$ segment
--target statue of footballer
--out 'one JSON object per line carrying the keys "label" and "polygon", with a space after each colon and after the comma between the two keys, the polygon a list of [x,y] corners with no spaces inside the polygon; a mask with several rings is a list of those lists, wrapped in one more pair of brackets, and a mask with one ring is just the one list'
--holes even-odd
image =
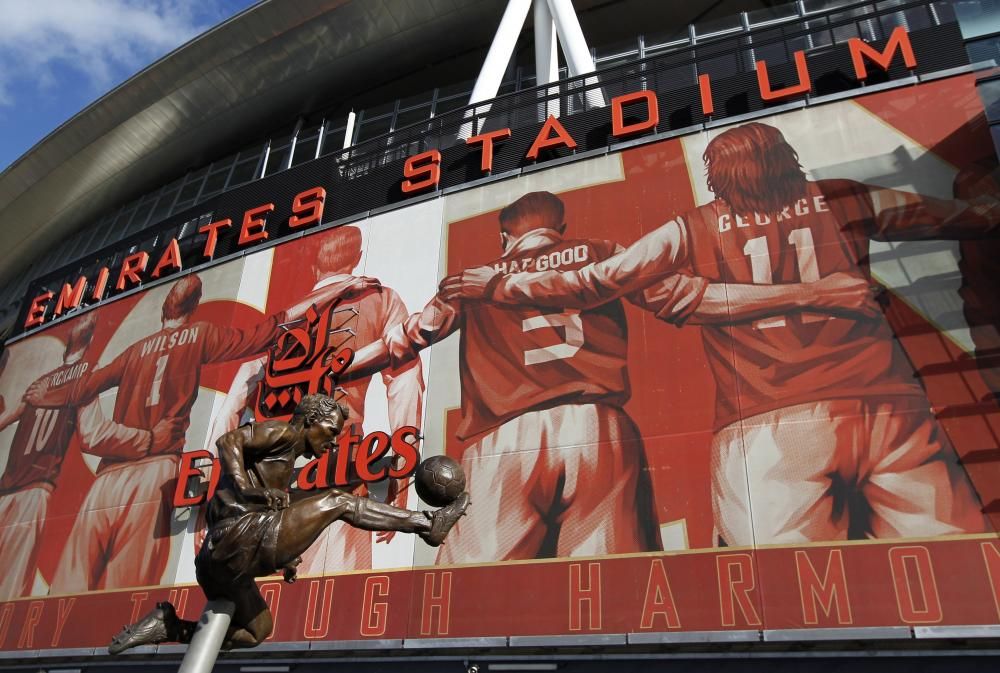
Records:
{"label": "statue of footballer", "polygon": [[[328,526],[339,519],[364,530],[415,533],[431,546],[439,546],[470,504],[468,493],[464,491],[439,510],[421,512],[402,509],[336,489],[327,489],[289,500],[294,464],[298,456],[316,457],[335,448],[334,442],[350,412],[346,406],[323,394],[305,395],[296,408],[290,422],[272,421],[246,424],[220,437],[217,443],[222,472],[218,486],[207,508],[208,533],[195,561],[197,580],[209,600],[226,599],[236,605],[223,649],[255,647],[273,632],[272,616],[253,579],[283,570],[285,582],[294,582],[300,556]],[[180,619],[170,602],[160,602],[148,615],[117,633],[108,649],[112,655],[140,645],[168,642],[191,643],[197,622]]]}

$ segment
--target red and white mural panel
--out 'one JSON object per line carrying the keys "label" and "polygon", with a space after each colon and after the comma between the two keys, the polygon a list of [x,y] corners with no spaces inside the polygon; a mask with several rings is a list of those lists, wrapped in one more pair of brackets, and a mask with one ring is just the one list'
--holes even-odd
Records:
{"label": "red and white mural panel", "polygon": [[[352,413],[338,450],[349,460],[407,436],[423,457],[443,453],[462,461],[473,504],[442,547],[433,550],[414,536],[373,534],[336,524],[307,553],[296,584],[260,583],[275,619],[274,640],[451,637],[698,630],[1000,623],[1000,312],[994,299],[1000,271],[1000,186],[994,152],[972,76],[961,76],[781,114],[524,174],[299,238],[102,305],[9,346],[2,363],[0,426],[0,649],[12,650],[105,645],[108,623],[131,622],[165,597],[192,619],[203,605],[193,572],[216,438],[262,414],[266,355],[287,323],[307,315],[311,296],[373,276],[382,287],[338,303],[330,317],[327,346],[389,350],[386,368],[337,391]],[[386,479],[358,491],[411,508],[424,509],[408,481]],[[485,299],[457,298],[438,289],[441,280],[469,270],[485,284]],[[298,489],[336,482],[336,458],[300,466]]]}

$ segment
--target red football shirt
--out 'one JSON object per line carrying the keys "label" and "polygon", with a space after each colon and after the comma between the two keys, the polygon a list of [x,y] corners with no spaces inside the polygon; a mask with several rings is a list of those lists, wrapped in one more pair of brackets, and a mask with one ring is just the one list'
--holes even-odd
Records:
{"label": "red football shirt", "polygon": [[[391,288],[383,287],[381,292],[370,291],[359,297],[340,302],[336,309],[339,313],[334,323],[355,332],[351,337],[342,336],[344,345],[356,350],[382,338],[390,328],[404,321],[407,316],[406,307],[397,292]],[[392,429],[408,425],[419,426],[422,413],[423,381],[418,362],[414,363],[404,371],[383,370],[382,375],[390,399],[389,410],[389,422]],[[365,402],[372,377],[361,379],[340,384],[345,394],[342,400],[350,409],[349,423],[364,428]],[[335,276],[316,285],[317,290],[341,276]],[[393,384],[400,375],[404,378],[400,385]]]}
{"label": "red football shirt", "polygon": [[[400,324],[408,315],[405,305],[397,292],[388,286],[378,291],[371,290],[360,296],[337,303],[331,327],[335,332],[329,336],[329,343],[357,350],[384,337],[390,328]],[[409,426],[419,427],[421,423],[424,387],[422,370],[418,359],[400,370],[386,369],[381,372],[388,402],[388,420],[391,429]],[[244,364],[231,386],[229,395],[215,423],[214,435],[218,436],[255,417],[258,404],[258,385],[262,379],[267,357],[262,357]],[[367,377],[338,384],[343,393],[335,396],[349,407],[348,425],[355,425],[363,435],[365,412],[365,402],[372,377]],[[349,277],[345,274],[337,274],[324,279],[316,284],[314,291]]]}
{"label": "red football shirt", "polygon": [[[25,404],[18,418],[18,425],[9,449],[7,464],[0,482],[0,493],[13,492],[33,483],[42,482],[54,485],[71,438],[77,426],[77,411],[75,406],[67,405],[57,408],[43,408]],[[66,390],[78,381],[91,369],[91,363],[84,359],[71,364],[65,364],[41,378],[48,379],[48,387],[53,390]]]}
{"label": "red football shirt", "polygon": [[[151,429],[164,418],[187,418],[197,396],[202,365],[254,356],[267,349],[276,338],[282,314],[269,318],[252,330],[240,330],[201,321],[166,327],[130,346],[111,362],[81,381],[71,398],[82,403],[113,387],[118,386],[113,416],[115,422],[134,428]],[[182,439],[163,453],[180,453],[184,447]]]}
{"label": "red football shirt", "polygon": [[[706,282],[733,284],[765,284],[809,282],[838,271],[867,273],[868,239],[974,238],[994,233],[1000,222],[1000,206],[994,198],[970,204],[942,200],[843,180],[809,182],[804,197],[773,214],[739,218],[720,201],[714,201],[643,236],[620,254],[577,270],[524,273],[497,278],[489,299],[507,305],[527,305],[592,307],[639,290],[659,295],[651,305],[660,317],[671,320],[671,306],[684,306],[686,316],[700,299]],[[744,417],[790,405],[841,397],[906,394],[924,394],[885,319],[853,319],[798,312],[750,322],[704,328],[706,350],[718,383],[716,423],[722,426]],[[679,271],[693,272],[700,282],[674,283]],[[669,296],[672,288],[691,297]]]}
{"label": "red football shirt", "polygon": [[[385,338],[397,367],[414,358],[416,352],[460,329],[460,363],[462,420],[456,433],[461,440],[485,432],[525,412],[567,404],[603,403],[621,406],[630,398],[627,368],[627,328],[621,301],[611,301],[597,308],[583,311],[450,303],[434,298],[421,313],[412,315]],[[539,230],[525,235],[502,257],[488,264],[508,275],[527,269],[578,269],[614,254],[616,245],[608,241],[563,239],[553,230]]]}
{"label": "red football shirt", "polygon": [[[716,422],[720,426],[769,410],[823,399],[922,393],[909,363],[884,317],[858,320],[805,311],[726,325],[704,325],[702,330],[705,349],[717,383]],[[779,284],[811,282],[837,272],[868,273],[869,226],[875,208],[866,188],[859,189],[852,184],[826,181],[809,184],[806,196],[775,214],[747,219],[737,216],[719,199],[692,212],[685,219],[689,241],[689,264],[694,274],[714,283],[745,284]]]}

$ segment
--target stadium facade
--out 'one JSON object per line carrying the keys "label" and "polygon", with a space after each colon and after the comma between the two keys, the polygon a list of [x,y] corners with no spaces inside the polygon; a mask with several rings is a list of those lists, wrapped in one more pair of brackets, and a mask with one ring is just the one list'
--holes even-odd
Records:
{"label": "stadium facade", "polygon": [[[204,605],[192,562],[205,537],[204,505],[219,477],[215,439],[244,423],[287,417],[305,392],[332,391],[351,411],[336,454],[300,464],[293,496],[362,476],[358,495],[425,510],[406,477],[417,456],[452,455],[465,469],[473,505],[442,547],[335,523],[303,557],[294,584],[273,576],[257,583],[274,619],[273,633],[256,649],[224,654],[219,669],[255,673],[333,669],[438,671],[655,669],[982,670],[1000,653],[1000,372],[999,243],[1000,7],[990,0],[660,3],[641,0],[271,0],[257,4],[149,67],[72,118],[0,175],[5,345],[0,366],[0,667],[51,671],[173,669],[185,648],[167,643],[108,656],[109,637],[163,599],[194,620]],[[335,390],[327,366],[346,347],[368,368]],[[329,294],[376,277],[382,287]]]}

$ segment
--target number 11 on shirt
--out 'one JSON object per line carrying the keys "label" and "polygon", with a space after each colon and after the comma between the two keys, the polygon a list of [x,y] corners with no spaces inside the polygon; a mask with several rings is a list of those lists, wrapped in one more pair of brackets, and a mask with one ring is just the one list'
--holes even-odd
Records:
{"label": "number 11 on shirt", "polygon": [[[800,282],[814,282],[820,279],[819,268],[815,251],[813,235],[809,228],[800,228],[790,232],[787,239],[795,252]],[[742,252],[750,258],[752,278],[754,284],[773,284],[773,271],[766,236],[761,236],[747,241]],[[769,318],[755,321],[753,326],[757,329],[765,329],[787,325],[785,318]],[[830,316],[806,314],[802,316],[802,323],[810,323],[829,319]]]}

